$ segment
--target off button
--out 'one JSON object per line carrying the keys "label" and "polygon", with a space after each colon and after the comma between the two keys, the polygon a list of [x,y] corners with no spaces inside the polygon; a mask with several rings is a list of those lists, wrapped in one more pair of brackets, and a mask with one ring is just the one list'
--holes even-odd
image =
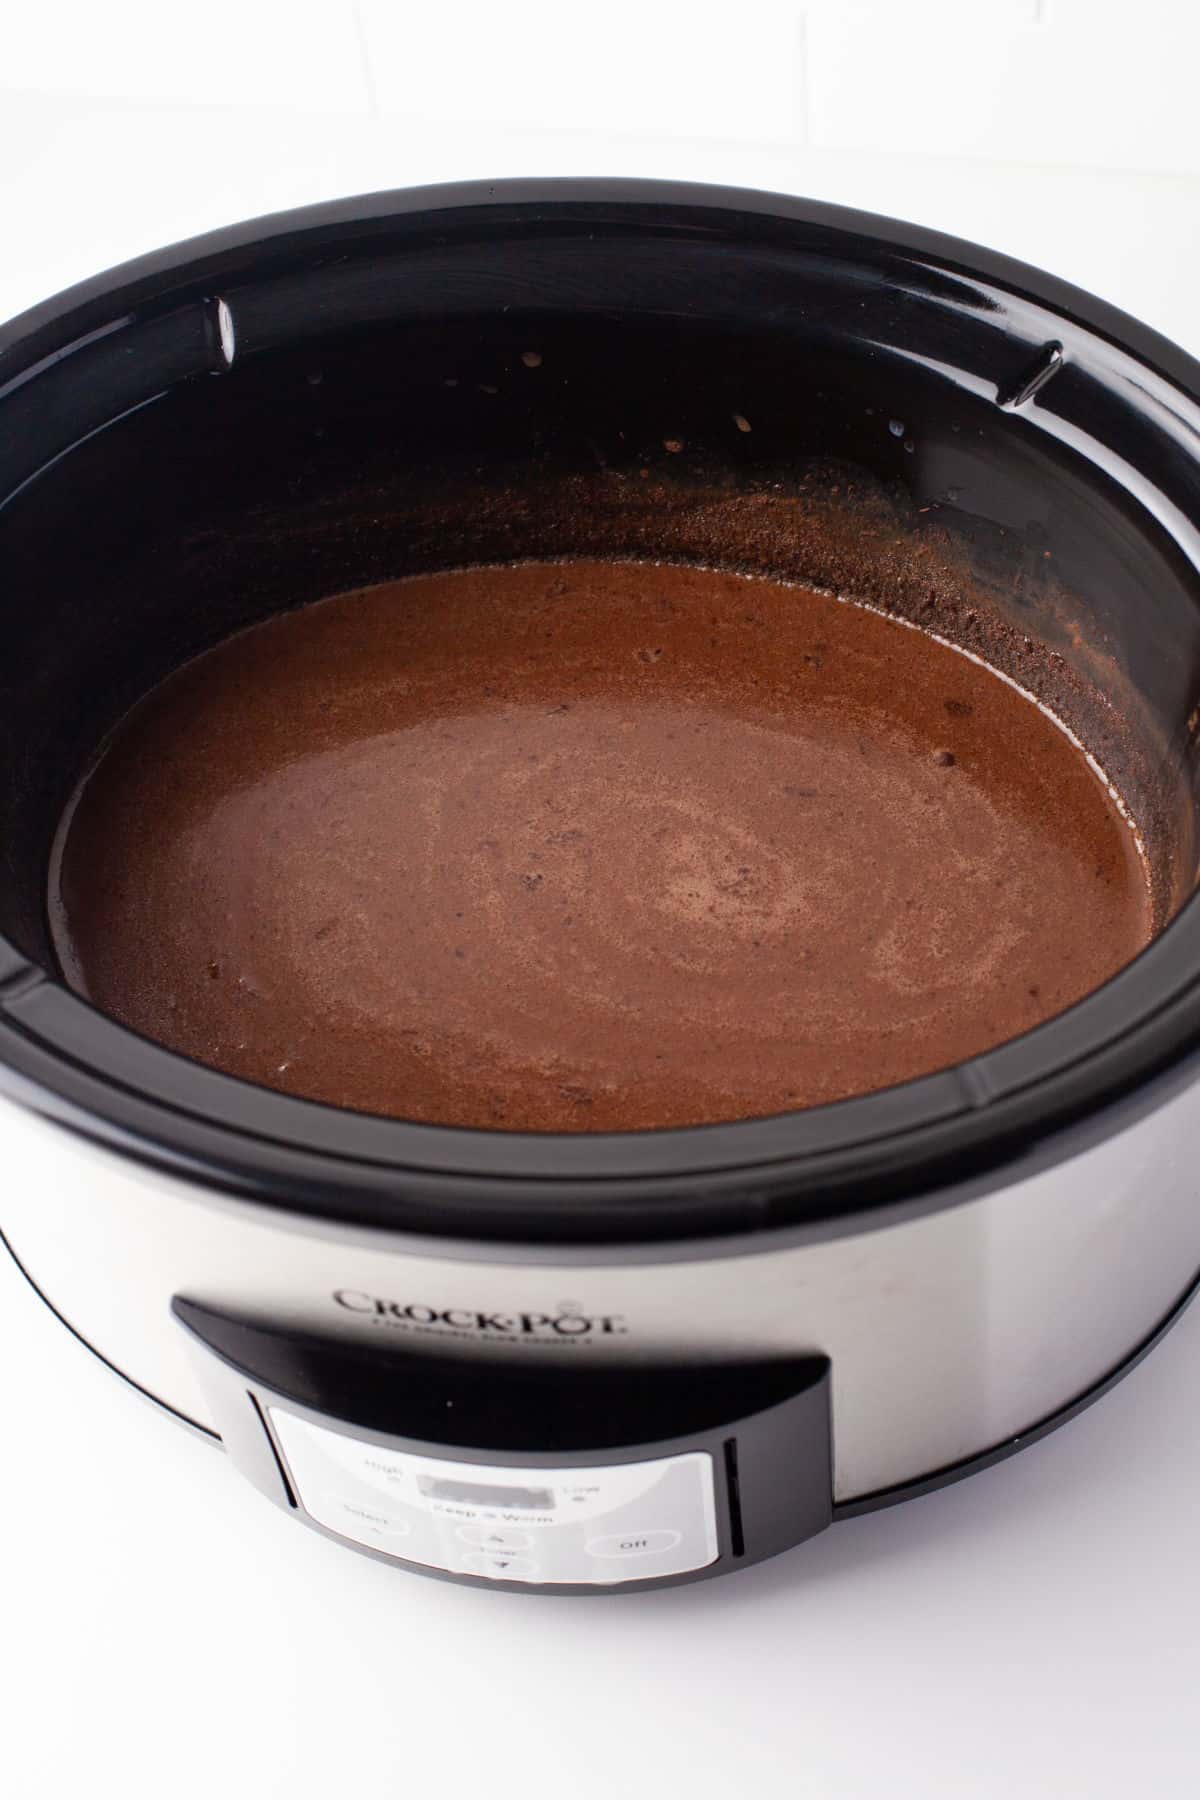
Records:
{"label": "off button", "polygon": [[672,1529],[660,1529],[639,1533],[617,1534],[599,1537],[588,1541],[586,1547],[588,1554],[597,1557],[622,1557],[663,1553],[677,1547],[682,1541],[682,1533]]}

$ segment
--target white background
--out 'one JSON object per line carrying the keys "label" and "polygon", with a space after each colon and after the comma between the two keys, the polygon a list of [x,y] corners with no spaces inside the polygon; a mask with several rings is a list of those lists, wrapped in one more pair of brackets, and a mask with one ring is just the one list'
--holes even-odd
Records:
{"label": "white background", "polygon": [[[1195,1796],[1195,1700],[1200,1673],[1200,1308],[1112,1397],[1042,1445],[966,1485],[837,1530],[734,1580],[646,1596],[572,1600],[480,1593],[389,1572],[290,1524],[235,1479],[218,1452],[160,1417],[72,1342],[4,1261],[0,1275],[0,1790],[16,1799],[118,1794],[128,1797],[494,1795],[846,1798]],[[0,318],[122,258],[243,216],[359,190],[468,176],[555,173],[688,176],[812,194],[919,220],[1013,252],[1094,289],[1200,352],[1200,134],[1195,127],[1200,11],[1180,0],[858,0],[737,0],[737,4],[443,5],[256,0],[186,9],[163,0],[36,7],[0,0]],[[37,1177],[7,1158],[0,1118],[0,1186]]]}

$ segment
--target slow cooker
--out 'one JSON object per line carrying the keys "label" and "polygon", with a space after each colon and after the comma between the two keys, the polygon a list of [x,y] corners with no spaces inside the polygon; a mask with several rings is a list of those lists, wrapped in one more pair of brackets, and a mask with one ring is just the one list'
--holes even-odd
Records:
{"label": "slow cooker", "polygon": [[[500,1589],[584,1593],[653,1587],[737,1570],[843,1519],[980,1470],[1072,1416],[1128,1370],[1187,1304],[1200,1268],[1200,907],[1195,900],[1200,790],[1200,366],[1149,330],[1055,278],[926,230],[803,200],[650,182],[552,181],[441,187],[336,202],[215,233],[82,284],[0,330],[0,1077],[5,1170],[0,1225],[26,1277],[80,1340],[167,1413],[208,1436],[282,1512],[388,1563]],[[47,870],[56,826],[81,768],[124,710],[180,661],[273,610],[423,568],[587,551],[727,561],[867,593],[969,648],[986,616],[996,659],[1076,726],[1143,826],[1172,921],[1135,963],[1070,1011],[960,1067],[813,1111],[688,1129],[552,1136],[435,1127],[339,1111],[239,1082],[134,1036],[68,990],[46,937]],[[546,380],[516,382],[514,361],[535,340]],[[872,503],[858,521],[843,510],[847,470]]]}

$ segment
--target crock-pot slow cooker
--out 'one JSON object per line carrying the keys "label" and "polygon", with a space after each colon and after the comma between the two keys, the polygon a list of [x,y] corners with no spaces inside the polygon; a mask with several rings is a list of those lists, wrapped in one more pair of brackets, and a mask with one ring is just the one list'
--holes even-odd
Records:
{"label": "crock-pot slow cooker", "polygon": [[[3,1233],[46,1303],[112,1369],[215,1442],[280,1509],[379,1558],[464,1581],[538,1591],[603,1592],[717,1575],[788,1547],[830,1523],[978,1470],[1069,1417],[1127,1370],[1182,1309],[1200,1270],[1200,906],[1196,902],[1200,689],[1200,367],[1150,331],[1056,279],[931,232],[801,200],[652,183],[569,181],[445,187],[343,201],[223,231],[87,282],[0,330],[0,1053]],[[895,1088],[806,1112],[690,1129],[559,1136],[448,1129],[339,1111],[232,1080],[131,1034],[69,991],[53,961],[46,926],[47,871],[56,826],[82,767],[127,706],[183,659],[273,610],[424,568],[578,552],[723,560],[869,594],[968,647],[986,626],[995,659],[1075,725],[1142,823],[1172,920],[1137,962],[1069,1012],[971,1062]],[[536,340],[544,380],[515,380],[520,352]],[[867,510],[845,513],[846,470]]]}

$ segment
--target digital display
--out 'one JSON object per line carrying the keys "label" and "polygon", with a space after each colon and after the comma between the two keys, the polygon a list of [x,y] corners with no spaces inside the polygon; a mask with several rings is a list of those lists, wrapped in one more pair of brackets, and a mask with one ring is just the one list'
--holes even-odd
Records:
{"label": "digital display", "polygon": [[554,1508],[553,1491],[543,1488],[504,1487],[421,1474],[417,1477],[419,1491],[428,1498],[495,1507],[544,1511]]}

